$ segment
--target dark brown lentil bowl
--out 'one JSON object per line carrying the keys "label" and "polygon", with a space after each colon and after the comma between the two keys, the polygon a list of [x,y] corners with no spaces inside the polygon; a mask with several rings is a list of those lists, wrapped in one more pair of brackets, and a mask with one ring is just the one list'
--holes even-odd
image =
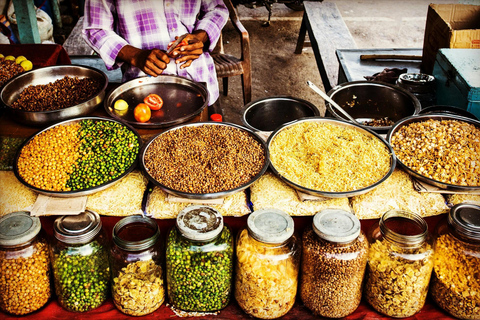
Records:
{"label": "dark brown lentil bowl", "polygon": [[254,182],[264,174],[269,165],[268,150],[264,142],[256,133],[249,129],[235,124],[214,122],[199,122],[176,126],[153,137],[143,148],[140,154],[140,164],[148,179],[167,193],[180,197],[194,199],[212,199],[225,197],[248,188]]}
{"label": "dark brown lentil bowl", "polygon": [[[15,175],[20,182],[34,191],[38,193],[50,196],[67,198],[72,197],[86,196],[103,190],[113,185],[135,169],[138,159],[138,155],[142,145],[141,137],[135,129],[129,125],[113,119],[98,117],[81,117],[60,122],[45,128],[27,139],[19,148],[15,157],[13,169]],[[104,149],[100,152],[93,152],[95,159],[88,158],[88,164],[91,168],[96,164],[100,164],[101,168],[95,170],[100,171],[98,181],[91,183],[91,186],[69,191],[53,191],[46,188],[39,188],[26,181],[20,172],[19,164],[23,149],[38,137],[53,129],[73,125],[78,125],[83,122],[95,127],[95,125],[103,125],[118,128],[116,140],[108,139],[101,140],[105,143],[97,148],[91,141],[100,141],[88,135],[86,139],[90,139],[90,143],[89,147],[94,150]],[[109,171],[102,174],[103,164],[107,163],[118,163],[117,162],[109,160],[120,154],[125,156],[125,152],[122,154],[119,145],[122,145],[122,140],[130,148],[132,152],[126,155],[127,161],[120,161],[117,166],[113,165],[112,168],[117,168],[116,172]],[[53,137],[44,148],[47,150],[56,144]],[[78,165],[79,171],[87,167],[87,165]],[[103,151],[109,147],[108,144],[112,147],[112,151]],[[69,141],[63,145],[71,145],[73,141]],[[97,153],[102,155],[103,159],[98,159]],[[33,157],[29,157],[29,161],[36,161]],[[108,132],[108,127],[104,127],[104,131]],[[60,172],[64,170],[56,170]],[[113,176],[108,177],[109,174]]]}

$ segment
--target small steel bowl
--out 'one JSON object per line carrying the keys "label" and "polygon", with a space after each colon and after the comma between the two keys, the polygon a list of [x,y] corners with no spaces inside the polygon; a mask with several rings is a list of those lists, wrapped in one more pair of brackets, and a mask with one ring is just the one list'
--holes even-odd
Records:
{"label": "small steel bowl", "polygon": [[307,117],[316,117],[320,116],[320,110],[311,103],[305,100],[288,96],[272,96],[274,97],[261,98],[246,105],[243,114],[242,121],[245,126],[250,129],[256,131],[271,132],[280,126],[288,122]]}
{"label": "small steel bowl", "polygon": [[[354,81],[341,84],[328,91],[328,95],[350,115],[361,123],[374,119],[378,119],[387,117],[394,122],[406,117],[418,114],[421,109],[421,105],[418,99],[411,93],[407,90],[391,84],[381,82],[367,81]],[[391,126],[373,126],[361,125],[361,127],[372,130],[378,133],[387,133]],[[326,105],[327,111],[337,119],[348,120],[327,102]]]}
{"label": "small steel bowl", "polygon": [[31,185],[24,180],[19,173],[18,166],[18,162],[22,149],[32,140],[44,132],[55,127],[63,125],[67,125],[84,120],[105,121],[118,123],[127,128],[134,133],[141,149],[142,141],[140,136],[134,128],[128,125],[113,119],[98,117],[81,117],[79,118],[65,120],[45,128],[25,140],[23,144],[19,147],[14,160],[13,170],[15,175],[20,182],[29,188],[38,193],[49,196],[64,198],[86,196],[101,191],[113,185],[135,169],[138,159],[138,152],[136,159],[128,169],[122,174],[116,178],[105,183],[94,187],[82,190],[72,191],[52,191],[41,189]]}
{"label": "small steel bowl", "polygon": [[[391,144],[391,140],[395,133],[403,127],[415,122],[420,122],[432,119],[435,120],[456,120],[461,121],[475,125],[476,127],[480,129],[480,121],[465,117],[456,115],[450,115],[443,113],[429,113],[429,114],[413,116],[405,118],[397,122],[390,130],[387,135],[387,140],[389,144]],[[444,190],[461,191],[465,191],[480,190],[480,186],[468,186],[454,185],[438,181],[425,176],[413,170],[402,162],[402,161],[395,156],[395,157],[402,168],[404,168],[409,174],[417,179],[426,183]]]}
{"label": "small steel bowl", "polygon": [[[25,125],[38,127],[73,118],[86,115],[94,111],[103,101],[108,83],[108,78],[105,73],[97,69],[89,67],[77,65],[61,65],[59,66],[50,66],[32,70],[18,75],[10,80],[5,84],[0,92],[0,98],[2,103],[11,115],[12,119]],[[88,100],[77,105],[62,109],[47,111],[26,111],[13,108],[11,106],[19,97],[25,88],[31,85],[44,85],[57,80],[64,78],[65,76],[97,79],[101,84],[101,90]]]}
{"label": "small steel bowl", "polygon": [[351,197],[363,194],[374,189],[388,178],[394,171],[396,164],[396,160],[393,154],[393,151],[390,145],[379,135],[373,131],[347,121],[337,119],[316,117],[317,118],[307,118],[294,121],[287,123],[280,127],[271,134],[267,142],[267,146],[269,150],[274,139],[280,132],[290,127],[303,122],[314,122],[325,123],[353,129],[358,131],[382,142],[388,150],[390,155],[390,167],[388,172],[380,180],[369,186],[357,190],[341,192],[334,192],[310,189],[293,182],[279,173],[270,160],[270,166],[272,170],[280,179],[293,188],[301,192],[317,196],[321,196],[331,198],[338,198]]}
{"label": "small steel bowl", "polygon": [[[168,129],[154,136],[145,144],[140,152],[140,167],[150,181],[164,191],[168,193],[179,197],[191,199],[213,199],[222,198],[234,194],[247,188],[262,176],[268,168],[269,164],[269,157],[268,150],[263,140],[253,131],[249,129],[232,123],[218,122],[195,122],[197,123],[182,124]],[[236,188],[219,192],[202,194],[196,193],[188,193],[170,188],[161,183],[151,176],[145,166],[145,154],[152,142],[163,134],[175,130],[185,127],[204,126],[202,125],[219,126],[225,126],[239,129],[247,133],[263,146],[265,162],[261,170],[247,183]]]}

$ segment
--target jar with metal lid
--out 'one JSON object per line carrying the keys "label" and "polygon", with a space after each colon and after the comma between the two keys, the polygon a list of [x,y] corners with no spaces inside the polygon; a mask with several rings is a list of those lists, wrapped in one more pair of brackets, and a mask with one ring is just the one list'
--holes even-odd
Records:
{"label": "jar with metal lid", "polygon": [[51,248],[51,256],[54,278],[55,289],[60,305],[69,311],[80,312],[88,311],[98,307],[106,300],[109,290],[110,270],[109,266],[107,238],[102,226],[99,214],[88,210],[78,215],[61,216],[54,221],[54,241]]}
{"label": "jar with metal lid", "polygon": [[368,235],[370,243],[366,275],[365,296],[367,301],[375,310],[388,316],[400,318],[412,316],[421,310],[425,302],[433,266],[434,252],[427,224],[421,216],[415,213],[398,210],[391,210],[386,212],[370,230]]}
{"label": "jar with metal lid", "polygon": [[273,319],[285,315],[294,305],[297,292],[299,265],[301,252],[298,240],[294,233],[294,223],[292,218],[285,212],[275,209],[263,209],[251,213],[247,220],[247,228],[240,231],[237,237],[236,252],[235,283],[235,298],[241,308],[249,315],[262,319]]}
{"label": "jar with metal lid", "polygon": [[417,98],[421,104],[422,109],[434,105],[436,102],[436,80],[434,76],[422,73],[402,73],[398,78],[396,82],[398,86],[407,90],[413,94]]}
{"label": "jar with metal lid", "polygon": [[5,312],[15,315],[24,315],[36,311],[47,303],[51,295],[50,267],[49,246],[42,233],[40,221],[38,217],[33,217],[27,212],[21,211],[8,214],[0,218],[0,309]]}
{"label": "jar with metal lid", "polygon": [[112,246],[110,255],[112,279],[112,291],[113,301],[116,307],[125,314],[136,316],[141,316],[151,313],[160,307],[165,298],[165,293],[163,280],[161,243],[160,238],[160,230],[155,220],[141,215],[127,216],[116,223],[112,235]]}
{"label": "jar with metal lid", "polygon": [[435,259],[430,292],[433,299],[440,307],[454,316],[461,319],[480,319],[480,206],[466,203],[456,205],[451,208],[447,218],[438,224],[436,231],[435,244]]}
{"label": "jar with metal lid", "polygon": [[224,225],[222,216],[216,209],[206,206],[199,206],[195,205],[184,208],[178,215],[176,219],[176,226],[168,233],[166,247],[166,271],[167,289],[169,301],[174,307],[186,311],[215,311],[226,307],[229,302],[232,282],[233,252],[234,247],[232,234],[229,228]]}
{"label": "jar with metal lid", "polygon": [[314,216],[312,225],[304,231],[302,239],[302,261],[300,295],[304,305],[317,315],[325,317],[336,318],[344,317],[354,312],[360,303],[362,295],[362,286],[368,254],[368,240],[361,230],[360,222],[356,216],[349,212],[339,209],[326,209],[319,212]]}

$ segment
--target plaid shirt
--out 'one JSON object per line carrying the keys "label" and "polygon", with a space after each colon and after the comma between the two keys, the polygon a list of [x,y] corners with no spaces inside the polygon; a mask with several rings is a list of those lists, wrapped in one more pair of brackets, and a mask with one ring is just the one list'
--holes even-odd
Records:
{"label": "plaid shirt", "polygon": [[213,60],[209,53],[214,49],[222,30],[228,18],[228,10],[222,0],[167,0],[163,1],[153,0],[86,0],[83,30],[83,36],[86,41],[103,59],[108,70],[122,67],[123,81],[147,75],[138,68],[116,60],[119,51],[128,44],[138,48],[150,50],[156,48],[165,51],[168,44],[178,36],[198,30],[204,30],[208,34],[210,42],[204,53],[187,68],[182,69],[172,59],[163,73],[183,76],[198,82],[205,82],[210,95],[210,106],[218,99],[219,94],[218,83]]}

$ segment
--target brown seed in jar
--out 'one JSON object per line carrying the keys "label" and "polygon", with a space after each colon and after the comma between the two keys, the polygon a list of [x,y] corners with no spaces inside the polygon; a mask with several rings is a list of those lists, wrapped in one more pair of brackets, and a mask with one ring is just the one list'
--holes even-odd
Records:
{"label": "brown seed in jar", "polygon": [[149,146],[145,153],[144,161],[146,169],[152,177],[162,184],[172,189],[188,193],[197,193],[201,194],[219,192],[234,189],[250,181],[263,168],[265,161],[264,150],[262,145],[247,133],[239,129],[226,126],[212,125],[204,125],[200,126],[186,126],[175,130],[171,130],[157,137]]}
{"label": "brown seed in jar", "polygon": [[21,254],[21,252],[11,251],[0,251],[0,309],[12,314],[18,315],[22,315],[30,313],[40,308],[46,304],[51,295],[50,278],[50,263],[47,243],[44,241],[40,241],[34,244],[34,251],[32,255],[26,258],[14,256]]}

